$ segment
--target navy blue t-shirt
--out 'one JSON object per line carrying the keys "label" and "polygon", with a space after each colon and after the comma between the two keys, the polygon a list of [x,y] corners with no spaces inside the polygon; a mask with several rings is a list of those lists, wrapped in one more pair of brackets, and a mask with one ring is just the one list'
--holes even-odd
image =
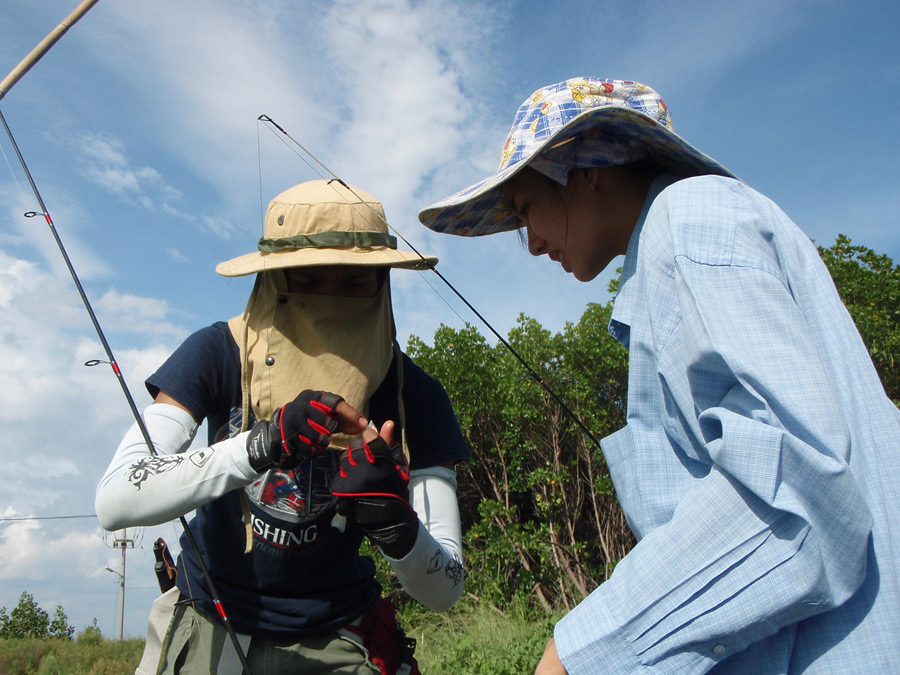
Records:
{"label": "navy blue t-shirt", "polygon": [[[363,533],[350,522],[343,533],[331,525],[335,502],[328,488],[336,466],[336,453],[329,453],[288,473],[273,469],[244,488],[250,508],[254,540],[252,553],[245,554],[245,534],[239,490],[235,490],[199,508],[189,525],[229,617],[237,632],[295,638],[327,633],[344,626],[370,608],[382,591],[374,578],[376,568],[370,557],[358,555]],[[161,390],[186,407],[197,420],[207,420],[210,445],[231,435],[241,427],[240,355],[226,322],[218,322],[191,335],[145,383],[154,398]],[[469,455],[448,397],[441,384],[403,355],[403,394],[411,469],[464,461]],[[183,594],[198,600],[207,613],[216,613],[193,551],[182,535],[178,585]],[[386,419],[398,420],[396,369],[392,366],[387,377],[369,401],[369,416],[379,428]]]}

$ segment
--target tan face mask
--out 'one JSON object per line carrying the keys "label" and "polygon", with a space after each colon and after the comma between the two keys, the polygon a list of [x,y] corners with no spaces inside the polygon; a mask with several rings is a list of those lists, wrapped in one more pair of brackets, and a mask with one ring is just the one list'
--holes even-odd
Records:
{"label": "tan face mask", "polygon": [[[245,312],[229,321],[229,327],[241,351],[244,421],[250,408],[257,420],[269,419],[274,411],[292,400],[305,389],[330,391],[341,396],[351,405],[366,415],[368,401],[386,375],[392,359],[395,334],[388,279],[373,298],[363,298],[289,293],[283,272],[273,271],[259,275]],[[345,447],[349,439],[336,433],[332,438],[332,447]]]}

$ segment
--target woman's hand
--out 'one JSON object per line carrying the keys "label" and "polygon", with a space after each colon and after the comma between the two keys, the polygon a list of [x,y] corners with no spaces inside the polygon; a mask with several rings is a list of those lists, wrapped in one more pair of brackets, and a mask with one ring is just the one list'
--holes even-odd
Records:
{"label": "woman's hand", "polygon": [[552,637],[547,644],[543,655],[535,671],[535,675],[568,675],[558,655],[555,644],[555,641]]}

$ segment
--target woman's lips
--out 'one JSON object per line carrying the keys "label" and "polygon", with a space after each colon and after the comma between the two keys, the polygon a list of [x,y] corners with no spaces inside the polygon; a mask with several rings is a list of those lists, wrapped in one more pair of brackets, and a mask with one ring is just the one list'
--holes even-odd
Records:
{"label": "woman's lips", "polygon": [[555,250],[548,254],[549,258],[554,261],[560,263],[563,269],[567,273],[571,273],[571,271],[563,257],[563,252],[559,250]]}

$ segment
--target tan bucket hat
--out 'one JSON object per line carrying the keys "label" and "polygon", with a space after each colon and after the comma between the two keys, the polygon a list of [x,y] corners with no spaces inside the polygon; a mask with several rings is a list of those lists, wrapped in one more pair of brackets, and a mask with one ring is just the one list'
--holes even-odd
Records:
{"label": "tan bucket hat", "polygon": [[382,205],[373,195],[352,186],[346,186],[337,181],[314,180],[291,187],[274,198],[269,204],[264,223],[264,237],[259,240],[257,251],[221,263],[215,268],[218,274],[229,277],[242,276],[267,270],[309,266],[340,265],[383,266],[408,269],[427,269],[437,264],[438,259],[433,256],[423,256],[411,251],[397,251],[397,238],[389,234]]}

